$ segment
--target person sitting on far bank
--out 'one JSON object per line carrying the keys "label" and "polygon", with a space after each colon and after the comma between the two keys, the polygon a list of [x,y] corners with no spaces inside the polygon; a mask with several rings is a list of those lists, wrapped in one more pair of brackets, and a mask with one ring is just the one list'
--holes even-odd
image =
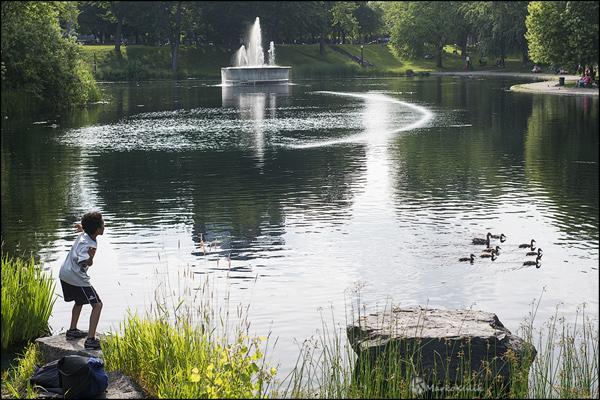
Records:
{"label": "person sitting on far bank", "polygon": [[[103,304],[98,294],[91,284],[87,271],[92,266],[97,247],[96,237],[104,233],[104,221],[101,213],[95,212],[84,214],[81,220],[81,224],[74,224],[77,233],[81,232],[76,239],[60,269],[59,275],[65,302],[74,301],[70,325],[66,333],[67,340],[87,337],[84,345],[85,349],[92,349],[96,350],[101,348],[99,340],[95,338],[95,334]],[[81,331],[76,327],[84,304],[90,304],[92,308],[88,332]]]}
{"label": "person sitting on far bank", "polygon": [[585,82],[585,76],[584,78],[583,76],[579,78],[576,84],[576,88],[580,88]]}

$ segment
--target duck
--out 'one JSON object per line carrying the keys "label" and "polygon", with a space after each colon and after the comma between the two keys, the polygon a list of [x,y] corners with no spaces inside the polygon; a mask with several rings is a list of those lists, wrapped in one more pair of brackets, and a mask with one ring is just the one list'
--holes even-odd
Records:
{"label": "duck", "polygon": [[496,250],[492,250],[491,253],[484,253],[479,256],[482,258],[492,258],[492,260],[495,260],[497,254]]}
{"label": "duck", "polygon": [[520,243],[519,248],[526,248],[528,247],[532,249],[530,250],[534,250],[535,249],[534,242],[535,244],[535,240],[533,239],[531,239],[531,242],[529,244],[525,243],[526,244],[521,244]]}
{"label": "duck", "polygon": [[459,258],[459,261],[462,262],[468,261],[472,263],[473,261],[474,263],[474,256],[475,258],[474,254],[470,254],[470,257],[467,257]]}
{"label": "duck", "polygon": [[525,266],[535,265],[537,267],[535,268],[540,268],[541,266],[540,262],[541,256],[538,255],[535,261],[526,261],[522,264]]}
{"label": "duck", "polygon": [[473,244],[486,244],[489,248],[489,244],[490,238],[492,236],[491,232],[488,232],[486,238],[473,238],[472,241]]}
{"label": "duck", "polygon": [[543,252],[541,248],[537,248],[539,249],[536,251],[532,251],[527,253],[526,255],[529,256],[539,256],[541,259]]}
{"label": "duck", "polygon": [[499,245],[496,245],[494,249],[494,247],[484,249],[483,252],[487,252],[489,253],[495,250],[496,254],[499,254],[499,250],[501,249]]}
{"label": "duck", "polygon": [[502,233],[498,235],[494,235],[492,234],[491,238],[497,239],[501,239],[500,240],[501,243],[505,242],[506,238],[506,236]]}

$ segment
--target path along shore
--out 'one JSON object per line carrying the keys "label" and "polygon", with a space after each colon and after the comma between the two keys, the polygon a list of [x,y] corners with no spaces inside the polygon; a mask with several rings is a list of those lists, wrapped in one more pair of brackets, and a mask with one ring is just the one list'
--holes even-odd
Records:
{"label": "path along shore", "polygon": [[531,93],[545,93],[561,95],[575,95],[579,96],[584,95],[595,96],[599,96],[599,89],[580,88],[559,86],[559,77],[565,77],[565,82],[578,81],[578,76],[572,75],[562,75],[538,73],[520,73],[496,71],[471,71],[467,72],[430,72],[431,76],[453,75],[458,76],[506,76],[534,78],[538,81],[510,86],[510,90]]}

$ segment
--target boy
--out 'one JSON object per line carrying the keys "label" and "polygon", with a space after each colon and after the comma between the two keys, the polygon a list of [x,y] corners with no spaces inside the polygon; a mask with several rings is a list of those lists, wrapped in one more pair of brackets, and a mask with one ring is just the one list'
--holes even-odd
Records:
{"label": "boy", "polygon": [[[95,289],[91,286],[90,278],[87,274],[88,268],[93,265],[93,259],[95,255],[97,246],[96,238],[104,233],[104,221],[102,215],[96,211],[82,215],[81,224],[74,224],[77,232],[81,232],[75,241],[69,253],[61,267],[59,274],[65,302],[75,301],[72,312],[70,328],[66,333],[66,339],[73,339],[87,337],[84,347],[88,349],[100,349],[100,341],[94,337],[103,305]],[[84,304],[90,304],[92,308],[88,333],[78,330],[77,325],[80,314]]]}

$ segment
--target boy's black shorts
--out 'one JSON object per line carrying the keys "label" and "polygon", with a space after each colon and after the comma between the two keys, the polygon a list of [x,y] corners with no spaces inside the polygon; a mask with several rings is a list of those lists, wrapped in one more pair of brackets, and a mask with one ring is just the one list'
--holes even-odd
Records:
{"label": "boy's black shorts", "polygon": [[99,296],[95,290],[92,286],[87,287],[81,286],[74,286],[67,283],[62,280],[60,280],[62,287],[65,302],[75,301],[75,305],[91,304],[101,302]]}

